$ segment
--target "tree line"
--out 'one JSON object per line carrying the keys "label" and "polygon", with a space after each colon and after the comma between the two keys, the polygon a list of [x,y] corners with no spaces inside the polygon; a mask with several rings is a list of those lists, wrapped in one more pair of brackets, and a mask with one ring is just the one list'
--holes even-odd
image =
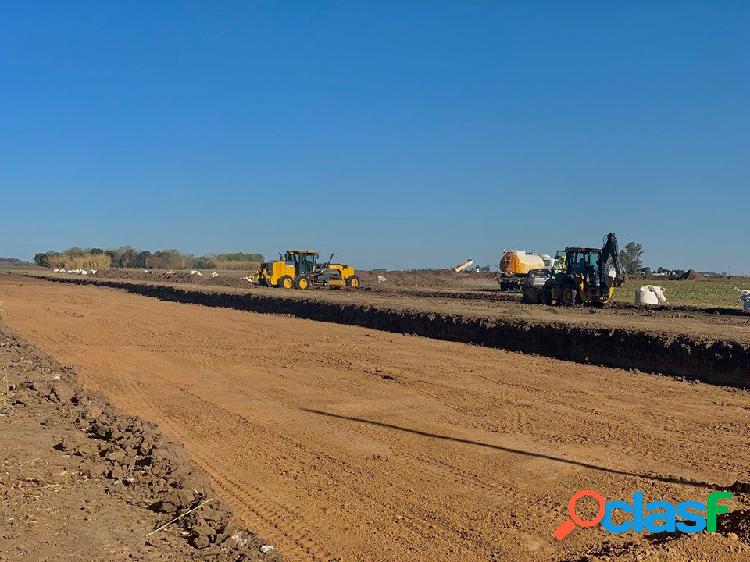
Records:
{"label": "tree line", "polygon": [[225,264],[236,265],[240,267],[253,263],[259,263],[265,261],[262,254],[240,252],[228,254],[212,254],[204,256],[195,256],[191,254],[184,254],[175,249],[159,250],[153,252],[146,250],[138,250],[128,245],[120,248],[110,249],[73,247],[63,251],[52,251],[37,253],[34,257],[34,261],[37,265],[50,268],[91,269],[123,268],[162,269],[178,270],[183,269],[217,269]]}

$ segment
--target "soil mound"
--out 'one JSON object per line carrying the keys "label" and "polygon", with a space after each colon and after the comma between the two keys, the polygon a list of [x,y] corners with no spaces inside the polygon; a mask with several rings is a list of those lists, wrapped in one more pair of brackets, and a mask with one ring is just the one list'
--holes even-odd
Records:
{"label": "soil mound", "polygon": [[[206,477],[196,469],[179,445],[169,441],[151,424],[118,412],[100,396],[78,386],[73,370],[62,366],[24,342],[0,324],[0,364],[8,379],[7,391],[3,388],[3,409],[0,423],[16,423],[20,427],[35,421],[62,434],[49,448],[38,451],[38,459],[45,457],[46,465],[68,457],[81,481],[98,481],[106,484],[98,495],[88,490],[85,502],[89,510],[111,501],[102,495],[121,498],[132,512],[134,505],[150,514],[155,528],[121,548],[135,548],[147,552],[161,546],[170,552],[166,559],[191,559],[229,561],[250,560],[277,561],[282,559],[276,552],[261,553],[260,548],[265,543],[253,533],[234,525],[231,512],[213,493]],[[21,520],[25,496],[21,486],[12,485],[4,495],[3,512],[12,521]],[[26,552],[39,546],[40,538],[36,532],[24,539],[24,532],[18,534],[13,548]],[[69,518],[55,515],[53,506],[50,517],[54,524],[61,524]],[[11,428],[3,430],[4,440],[13,438]],[[111,520],[111,506],[103,510]],[[73,548],[80,550],[86,545],[74,544]],[[0,545],[0,559],[4,559],[3,547]],[[99,534],[105,534],[111,530],[104,528]],[[71,483],[65,482],[67,492]],[[52,529],[60,536],[60,529]]]}
{"label": "soil mound", "polygon": [[358,273],[364,287],[379,288],[405,287],[418,288],[426,287],[431,288],[497,288],[497,273],[489,272],[457,272],[447,269],[429,270],[379,271],[362,271]]}
{"label": "soil mound", "polygon": [[702,274],[692,269],[689,269],[685,276],[685,279],[690,280],[704,280],[705,276]]}

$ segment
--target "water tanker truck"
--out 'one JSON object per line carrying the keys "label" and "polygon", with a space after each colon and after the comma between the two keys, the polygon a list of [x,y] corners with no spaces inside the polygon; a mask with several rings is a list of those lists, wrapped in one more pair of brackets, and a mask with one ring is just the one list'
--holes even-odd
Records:
{"label": "water tanker truck", "polygon": [[522,250],[512,250],[504,252],[500,260],[499,267],[500,272],[499,283],[501,291],[520,291],[524,281],[529,271],[539,269],[544,269],[546,266],[542,257],[533,252],[528,253]]}

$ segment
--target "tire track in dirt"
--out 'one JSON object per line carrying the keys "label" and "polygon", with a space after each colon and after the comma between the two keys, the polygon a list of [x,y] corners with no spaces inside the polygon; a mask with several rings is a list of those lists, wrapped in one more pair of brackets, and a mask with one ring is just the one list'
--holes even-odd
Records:
{"label": "tire track in dirt", "polygon": [[[128,379],[127,387],[133,393],[133,400],[147,407],[152,416],[161,420],[160,424],[166,433],[187,444],[188,451],[198,465],[211,477],[213,482],[230,497],[229,501],[245,521],[268,536],[280,537],[278,544],[288,557],[297,556],[301,559],[320,561],[338,560],[339,556],[321,546],[321,542],[333,542],[334,531],[310,524],[312,514],[299,511],[267,499],[267,495],[259,487],[240,483],[228,471],[221,469],[229,460],[222,459],[219,452],[195,443],[195,439],[185,429],[185,425],[179,422],[179,417],[158,406],[148,393],[142,391],[139,385]],[[462,536],[466,532],[433,512],[428,513],[431,524],[424,523],[418,515],[421,506],[429,500],[425,498],[413,503],[412,516],[398,516],[405,535],[408,528],[415,536],[426,537],[430,540],[449,542]],[[322,459],[337,467],[352,479],[357,474],[339,459],[324,453],[309,451],[303,442],[290,440],[287,436],[266,431],[266,438],[277,443],[285,442],[299,453],[304,452],[307,459],[298,459],[299,464],[308,464],[313,458]],[[400,510],[397,505],[386,503],[380,498],[361,490],[349,491],[368,503],[370,508],[389,514],[395,519]],[[238,417],[229,411],[221,409],[188,391],[183,391],[195,404],[193,410],[212,411],[215,418]],[[261,459],[267,464],[276,464],[274,455],[266,456]],[[474,542],[491,547],[478,536]],[[428,465],[435,463],[427,458],[417,458]],[[355,518],[356,513],[346,512],[344,517]]]}
{"label": "tire track in dirt", "polygon": [[[126,377],[126,387],[132,392],[132,401],[145,407],[150,413],[151,418],[160,420],[159,424],[166,434],[187,445],[190,455],[198,465],[225,494],[238,516],[266,535],[277,538],[279,547],[290,560],[328,561],[336,559],[336,555],[320,546],[313,537],[321,536],[321,530],[308,523],[304,526],[294,522],[305,521],[304,517],[290,508],[268,499],[266,494],[258,487],[239,483],[231,478],[221,467],[226,462],[217,450],[208,450],[203,446],[178,422],[178,417],[170,414],[158,406],[150,394],[142,390],[140,386],[130,378]],[[202,400],[198,408],[209,407],[216,411],[216,406]]]}
{"label": "tire track in dirt", "polygon": [[[191,457],[212,479],[213,483],[227,494],[229,503],[237,510],[237,514],[250,525],[269,536],[279,537],[278,546],[292,559],[323,561],[340,559],[337,555],[319,546],[320,537],[333,537],[331,530],[296,522],[310,521],[310,514],[306,514],[266,499],[266,494],[258,487],[240,483],[221,467],[229,461],[220,457],[218,451],[196,444],[193,436],[185,430],[185,423],[180,423],[179,416],[160,406],[156,400],[130,377],[123,377],[125,387],[132,396],[128,401],[137,404],[145,409],[147,417],[158,420],[165,433],[186,444]],[[409,530],[416,536],[420,536],[432,541],[449,543],[458,539],[467,540],[467,532],[436,512],[423,510],[421,506],[429,503],[429,497],[421,496],[412,501],[411,516],[398,516],[404,535]],[[333,456],[322,453],[309,452],[303,443],[290,440],[286,435],[265,432],[275,442],[285,442],[299,452],[306,451],[308,460],[300,463],[305,464],[314,457],[323,459],[338,467],[352,479],[356,476],[355,472]],[[431,465],[450,465],[425,457],[415,457],[446,484],[457,483],[484,493],[491,488],[473,485],[468,478],[448,479]],[[383,503],[383,498],[358,490],[351,490],[355,495],[366,500],[373,507],[395,518],[404,509],[394,504]],[[215,418],[232,417],[231,412],[221,409],[186,390],[181,390],[195,404],[191,410],[212,411]],[[475,535],[472,542],[491,550],[495,546],[484,540],[481,535]],[[504,487],[505,495],[496,497],[513,497],[516,501],[521,498],[509,487]],[[463,556],[470,556],[470,551],[459,549]],[[262,461],[269,463],[274,459],[265,456]],[[345,515],[352,518],[357,515],[350,512]],[[404,450],[411,447],[405,443]]]}

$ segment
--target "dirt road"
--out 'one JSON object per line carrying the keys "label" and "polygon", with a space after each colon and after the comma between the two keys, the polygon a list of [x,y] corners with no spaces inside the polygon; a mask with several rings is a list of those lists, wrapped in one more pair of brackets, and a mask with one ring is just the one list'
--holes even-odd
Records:
{"label": "dirt road", "polygon": [[572,560],[605,540],[626,541],[597,529],[578,530],[559,544],[551,533],[563,521],[567,500],[578,489],[593,488],[612,499],[628,498],[635,489],[654,499],[704,500],[712,485],[750,480],[750,393],[671,379],[339,325],[159,301],[112,290],[6,277],[0,280],[0,295],[7,324],[62,361],[77,367],[84,385],[102,392],[120,409],[157,422],[162,430],[183,442],[189,454],[209,475],[246,523],[274,541],[289,560]]}

